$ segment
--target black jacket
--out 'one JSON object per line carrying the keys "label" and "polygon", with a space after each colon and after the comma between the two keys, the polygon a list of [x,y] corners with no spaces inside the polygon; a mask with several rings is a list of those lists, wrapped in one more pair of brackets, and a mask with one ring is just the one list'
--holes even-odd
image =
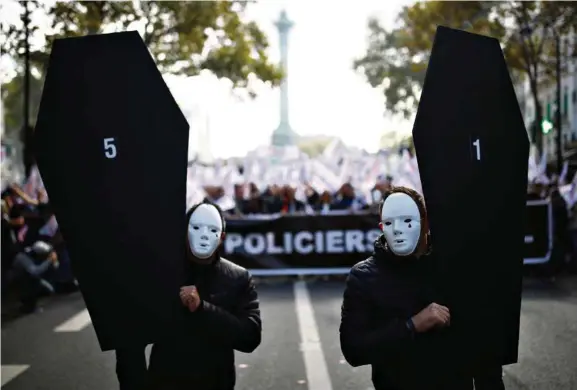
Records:
{"label": "black jacket", "polygon": [[261,342],[261,323],[258,297],[253,280],[247,270],[227,260],[220,258],[210,265],[190,265],[187,284],[196,286],[202,301],[201,307],[193,313],[187,311],[185,323],[182,329],[177,329],[168,339],[153,346],[150,357],[149,374],[152,389],[167,389],[230,390],[234,388],[236,378],[234,360],[234,350],[249,353],[255,350]]}
{"label": "black jacket", "polygon": [[372,368],[372,379],[376,390],[426,390],[469,389],[465,386],[455,386],[450,383],[455,379],[446,360],[448,349],[444,342],[447,331],[435,330],[421,334],[414,334],[407,325],[407,320],[433,302],[441,303],[437,295],[435,259],[429,254],[419,257],[397,257],[387,249],[382,236],[375,242],[374,254],[369,258],[355,265],[351,270],[346,283],[342,307],[340,331],[341,350],[348,363],[355,367],[370,364]]}

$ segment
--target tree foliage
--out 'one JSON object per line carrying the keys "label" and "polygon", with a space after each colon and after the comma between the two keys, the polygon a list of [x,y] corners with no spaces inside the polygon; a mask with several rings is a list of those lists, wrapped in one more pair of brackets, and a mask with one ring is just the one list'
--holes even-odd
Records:
{"label": "tree foliage", "polygon": [[[24,79],[22,74],[19,74],[8,83],[2,86],[1,96],[3,104],[3,108],[4,122],[6,135],[12,137],[19,133],[23,124],[22,120],[23,116],[23,101]],[[41,79],[32,76],[30,79],[30,112],[35,113],[37,112],[40,102],[43,83]]]}
{"label": "tree foliage", "polygon": [[383,87],[386,99],[386,111],[392,114],[399,114],[408,118],[415,112],[424,78],[437,24],[502,37],[504,28],[499,24],[489,22],[490,6],[483,2],[448,2],[432,1],[430,2],[419,2],[403,8],[398,16],[399,26],[391,31],[384,29],[377,19],[371,19],[368,24],[369,32],[368,48],[366,54],[354,62],[354,68],[362,70],[368,81],[373,87]]}
{"label": "tree foliage", "polygon": [[369,35],[367,51],[363,57],[356,60],[353,65],[355,69],[362,71],[369,83],[374,87],[383,87],[386,100],[385,112],[395,115],[401,115],[408,119],[415,112],[422,85],[437,24],[495,37],[502,42],[506,59],[513,75],[521,74],[529,79],[536,108],[536,123],[540,123],[542,118],[542,107],[538,98],[540,84],[550,82],[553,74],[555,55],[552,34],[564,33],[577,24],[577,2],[539,2],[535,1],[483,2],[448,2],[432,1],[430,2],[419,2],[403,8],[398,16],[398,27],[391,30],[385,30],[375,18],[368,22]]}
{"label": "tree foliage", "polygon": [[[534,103],[535,115],[533,122],[529,125],[532,139],[541,150],[542,138],[540,124],[544,118],[543,109],[543,103],[540,97],[541,88],[555,82],[557,59],[556,37],[566,34],[574,25],[577,15],[577,8],[574,2],[520,2],[504,2],[495,10],[501,19],[507,18],[512,21],[514,27],[509,30],[503,40],[505,57],[511,70],[520,72],[527,78]],[[560,54],[562,72],[567,70],[563,62],[567,52]]]}
{"label": "tree foliage", "polygon": [[[244,20],[244,11],[247,4],[243,1],[134,1],[59,1],[47,8],[40,2],[34,2],[37,10],[42,11],[51,23],[50,29],[46,33],[46,45],[34,50],[31,56],[33,64],[41,71],[48,61],[51,43],[55,38],[70,37],[135,29],[140,31],[161,72],[186,76],[195,76],[205,69],[213,72],[217,77],[230,79],[234,87],[247,89],[250,95],[254,96],[248,83],[249,75],[277,86],[282,78],[280,68],[269,61],[266,51],[269,45],[265,35],[254,22]],[[24,42],[21,32],[21,22],[7,27],[8,33],[2,44],[2,54],[10,56],[21,65]],[[7,119],[5,123],[16,126],[21,123],[21,109],[14,111],[7,104],[6,111]],[[19,93],[22,89],[14,85],[5,85],[8,91]],[[3,98],[16,100],[8,93]],[[18,78],[14,78],[10,83],[19,84]]]}
{"label": "tree foliage", "polygon": [[203,68],[212,71],[216,76],[230,79],[236,87],[246,87],[248,76],[252,73],[262,80],[277,83],[281,80],[278,67],[269,62],[266,52],[269,44],[266,36],[254,22],[243,21],[243,12],[247,3],[236,1],[139,1],[117,2],[99,1],[75,2],[58,2],[48,11],[54,18],[55,37],[69,36],[78,36],[124,30],[132,26],[140,26],[143,31],[143,38],[162,72],[190,76],[197,75]]}
{"label": "tree foliage", "polygon": [[[46,8],[39,0],[33,0],[29,1],[19,1],[19,18],[12,23],[2,23],[2,33],[0,51],[1,56],[9,56],[16,60],[23,58],[26,46],[25,31],[24,26],[26,15],[25,10],[27,6],[30,19],[28,22],[29,36],[30,40],[38,39],[41,34],[39,24],[34,19],[40,15],[40,17],[46,15]],[[34,52],[32,52],[32,65],[37,66],[42,65],[36,56]],[[22,61],[16,61],[17,71],[22,71]],[[39,60],[44,60],[43,56]],[[31,47],[32,51],[36,48]]]}

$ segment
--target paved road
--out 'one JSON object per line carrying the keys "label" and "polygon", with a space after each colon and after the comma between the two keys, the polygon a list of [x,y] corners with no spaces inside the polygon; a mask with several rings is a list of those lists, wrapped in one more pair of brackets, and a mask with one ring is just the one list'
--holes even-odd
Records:
{"label": "paved road", "polygon": [[[338,334],[342,282],[310,281],[306,283],[289,281],[260,285],[264,327],[264,342],[254,354],[237,354],[238,390],[372,390],[369,368],[351,368],[343,359],[339,349]],[[2,390],[116,390],[113,354],[100,352],[80,294],[57,298],[46,303],[44,312],[21,318],[6,324],[2,329]],[[526,282],[522,313],[520,363],[505,369],[507,389],[522,390],[577,390],[577,280],[554,287],[538,281]]]}

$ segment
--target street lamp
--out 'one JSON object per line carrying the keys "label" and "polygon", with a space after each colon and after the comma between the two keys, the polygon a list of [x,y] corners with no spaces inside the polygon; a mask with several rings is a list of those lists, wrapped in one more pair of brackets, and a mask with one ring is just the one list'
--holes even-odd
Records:
{"label": "street lamp", "polygon": [[30,20],[30,14],[29,3],[27,0],[24,4],[24,13],[23,17],[24,27],[24,50],[25,48],[24,57],[24,91],[23,100],[24,98],[23,107],[23,121],[24,131],[28,131],[29,124],[30,88],[30,36],[29,38],[30,32],[29,28]]}
{"label": "street lamp", "polygon": [[[533,121],[531,125],[530,132],[531,142],[535,143],[539,147],[543,147],[543,135],[547,134],[551,129],[547,123],[544,127],[543,125],[545,121],[541,114],[541,123],[537,123],[537,118]],[[519,41],[526,58],[529,56],[528,49],[526,46],[525,39],[530,39],[533,33],[533,29],[530,22],[528,20],[519,27],[517,33],[519,37]],[[540,109],[540,102],[538,98],[534,101],[535,105],[535,115],[538,111],[542,113],[542,106]],[[542,130],[540,135],[539,130]]]}
{"label": "street lamp", "polygon": [[32,129],[29,122],[30,116],[30,13],[29,2],[24,0],[24,12],[23,16],[24,30],[24,80],[23,103],[23,134],[22,132],[24,146],[23,151],[23,156],[26,179],[30,174],[34,160],[32,150]]}
{"label": "street lamp", "polygon": [[556,59],[556,72],[555,70],[556,78],[556,106],[555,119],[557,131],[556,145],[557,153],[557,173],[560,175],[563,169],[562,144],[562,127],[561,104],[561,41],[560,34],[553,28],[554,37],[555,35]]}

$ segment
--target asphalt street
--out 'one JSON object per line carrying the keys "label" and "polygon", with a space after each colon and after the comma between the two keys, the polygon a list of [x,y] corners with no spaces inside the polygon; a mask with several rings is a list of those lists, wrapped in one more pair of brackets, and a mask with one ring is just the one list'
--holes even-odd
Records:
{"label": "asphalt street", "polygon": [[[237,354],[238,390],[372,390],[369,367],[352,368],[344,361],[339,348],[338,331],[343,283],[339,281],[278,281],[259,284],[264,329],[262,345],[253,354]],[[2,390],[108,390],[117,389],[113,354],[100,351],[81,296],[76,294],[53,298],[44,303],[44,311],[4,323],[2,329]],[[573,278],[556,284],[531,279],[526,281],[523,303],[519,363],[505,368],[505,381],[509,390],[577,390],[577,280]]]}

